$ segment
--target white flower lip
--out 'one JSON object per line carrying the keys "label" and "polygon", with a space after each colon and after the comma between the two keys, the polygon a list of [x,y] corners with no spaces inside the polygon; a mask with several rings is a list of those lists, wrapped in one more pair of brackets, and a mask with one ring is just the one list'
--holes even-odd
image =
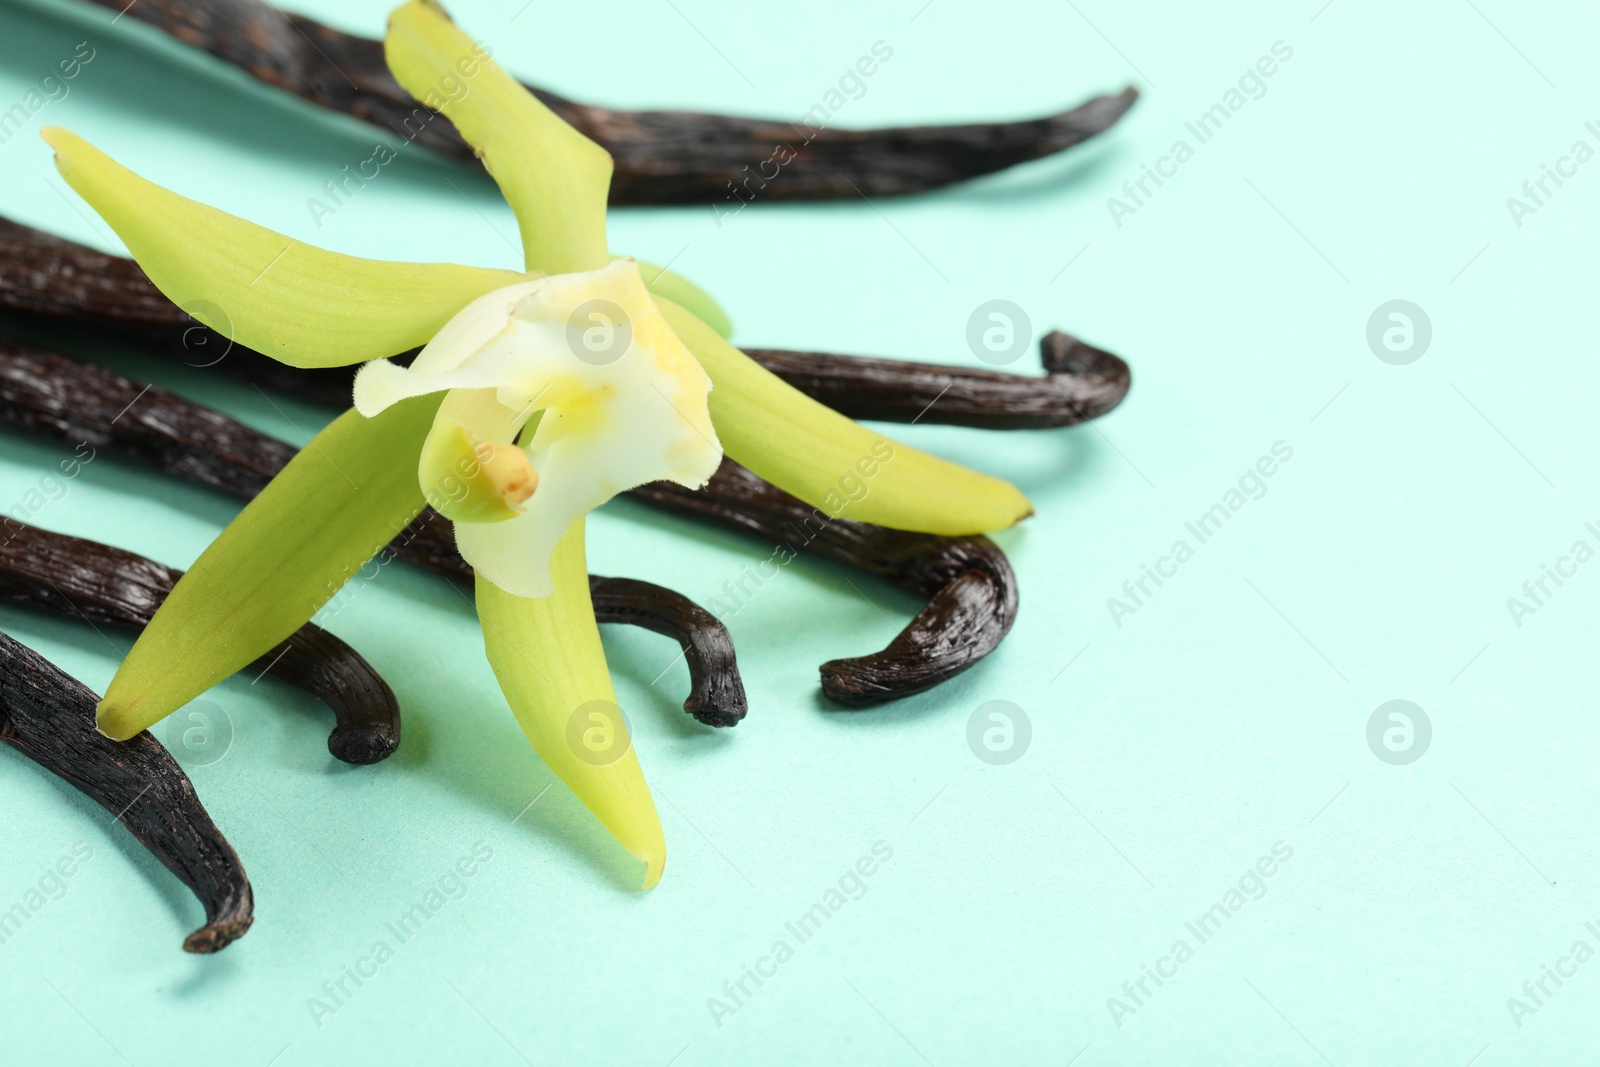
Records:
{"label": "white flower lip", "polygon": [[[535,279],[492,292],[472,302],[446,324],[408,368],[383,360],[365,364],[355,379],[354,406],[368,418],[409,397],[446,392],[434,427],[466,428],[478,441],[522,446],[538,478],[538,488],[520,515],[498,523],[456,523],[457,544],[465,560],[489,581],[515,596],[542,597],[552,592],[548,566],[551,551],[572,522],[621,491],[658,479],[694,488],[704,485],[721,461],[722,453],[706,404],[711,380],[660,315],[632,259],[620,259],[597,271]],[[418,472],[425,487],[432,472]]]}

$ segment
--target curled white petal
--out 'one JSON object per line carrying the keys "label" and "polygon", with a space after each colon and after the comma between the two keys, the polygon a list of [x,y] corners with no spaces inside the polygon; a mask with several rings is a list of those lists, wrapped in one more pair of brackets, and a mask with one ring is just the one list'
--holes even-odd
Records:
{"label": "curled white petal", "polygon": [[355,381],[355,406],[368,418],[405,398],[448,390],[435,424],[464,428],[479,441],[523,446],[538,477],[538,488],[519,516],[495,523],[456,523],[457,541],[464,558],[485,578],[515,596],[539,597],[551,593],[548,565],[551,550],[573,521],[622,491],[653,480],[670,480],[689,487],[704,485],[723,455],[706,404],[711,380],[658,313],[632,260],[623,259],[597,271],[537,279],[492,292],[471,303],[449,322],[408,368],[380,360],[363,367]]}

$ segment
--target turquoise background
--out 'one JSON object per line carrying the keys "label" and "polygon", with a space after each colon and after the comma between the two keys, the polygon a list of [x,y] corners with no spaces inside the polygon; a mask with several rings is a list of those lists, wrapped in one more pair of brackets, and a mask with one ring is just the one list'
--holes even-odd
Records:
{"label": "turquoise background", "polygon": [[[451,10],[515,72],[584,101],[798,117],[879,39],[895,54],[835,121],[849,126],[1029,116],[1134,82],[1146,95],[1113,134],[1061,157],[913,201],[753,206],[718,226],[708,206],[615,211],[612,248],[673,266],[720,296],[746,343],[889,354],[978,366],[964,338],[972,309],[997,297],[1128,358],[1136,383],[1123,408],[1087,428],[1020,435],[916,425],[893,433],[1024,486],[1040,514],[1000,537],[1022,581],[1017,629],[991,659],[935,692],[859,715],[821,700],[815,665],[884,645],[918,606],[886,585],[820,561],[796,561],[731,618],[753,711],[736,731],[701,729],[680,711],[688,676],[668,638],[608,627],[605,644],[672,849],[660,888],[634,892],[635,868],[532,753],[496,691],[469,603],[435,576],[390,567],[330,622],[394,684],[408,715],[402,750],[380,767],[339,766],[325,751],[326,709],[280,683],[237,678],[208,695],[236,732],[225,758],[191,772],[204,801],[242,856],[258,896],[255,929],[217,958],[179,952],[199,907],[107,814],[13,753],[0,756],[0,908],[81,840],[94,856],[0,951],[6,1063],[156,1064],[917,1062],[1471,1064],[1580,1062],[1595,1047],[1600,963],[1587,963],[1519,1026],[1506,1004],[1600,922],[1595,845],[1600,566],[1585,566],[1518,627],[1506,603],[1599,520],[1593,306],[1600,162],[1589,162],[1519,228],[1505,203],[1599,119],[1592,8],[1500,0],[1131,6],[1111,3],[594,3],[456,1]],[[266,90],[99,8],[43,2],[0,5],[0,110],[87,38],[98,53],[76,82],[0,149],[5,215],[103,247],[117,247],[57,178],[37,126],[68,125],[153,180],[304,239],[365,256],[516,266],[514,220],[485,176],[411,149],[319,229],[305,205],[327,179],[372,154],[375,132]],[[187,566],[237,510],[232,501],[105,455],[34,521]],[[660,580],[704,602],[772,548],[617,502],[590,521],[593,570]],[[53,338],[301,443],[328,414],[150,354]],[[1134,614],[1115,623],[1107,603],[1280,440],[1294,457]],[[308,1004],[479,841],[493,852],[465,888],[320,1027]],[[877,842],[893,850],[866,887],[720,1026],[707,1006]],[[100,690],[129,642],[62,619],[3,607],[0,626]],[[1368,317],[1391,298],[1423,307],[1434,336],[1420,361],[1390,366],[1367,347]],[[1409,766],[1380,761],[1365,738],[1375,707],[1414,700],[1432,720],[1432,746]],[[991,767],[967,747],[968,717],[992,699],[1024,708],[1033,738],[1020,761]],[[1197,148],[1185,128],[1279,40],[1294,54],[1214,138]],[[71,450],[8,434],[0,442],[0,500],[8,508]],[[1207,944],[1185,930],[1278,843],[1293,854]],[[1196,152],[1135,214],[1114,223],[1106,201],[1184,137]],[[1183,937],[1195,955],[1120,1020],[1108,1003]],[[319,13],[340,28],[377,35],[387,4],[352,0]]]}

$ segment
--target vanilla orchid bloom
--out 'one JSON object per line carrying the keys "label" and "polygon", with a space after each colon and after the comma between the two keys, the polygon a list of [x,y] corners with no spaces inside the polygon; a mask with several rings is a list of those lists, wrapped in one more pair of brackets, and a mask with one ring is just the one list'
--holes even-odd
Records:
{"label": "vanilla orchid bloom", "polygon": [[[553,593],[547,563],[558,540],[577,519],[625,489],[656,480],[671,480],[695,489],[705,484],[723,457],[706,405],[712,382],[656,309],[633,260],[623,258],[597,271],[535,279],[488,293],[459,312],[407,368],[377,360],[359,370],[354,389],[356,411],[371,418],[407,398],[445,393],[424,448],[419,481],[439,511],[456,521],[457,543],[463,557],[485,580],[514,595],[535,598]],[[617,318],[584,309],[599,304]],[[599,314],[600,325],[584,325]]]}
{"label": "vanilla orchid bloom", "polygon": [[[524,273],[453,265],[380,262],[325,251],[182,197],[140,178],[66,130],[44,129],[62,176],[111,225],[156,287],[202,322],[237,342],[297,368],[362,364],[351,410],[332,422],[232,522],[179,582],[114,677],[96,714],[102,733],[126,740],[273,648],[302,625],[429,503],[454,521],[460,550],[477,572],[476,597],[489,665],[533,748],[645,868],[644,886],[658,881],[667,855],[659,818],[616,703],[589,598],[583,515],[625,489],[657,478],[701,486],[726,452],[754,472],[833,516],[951,536],[1008,528],[1032,510],[1015,487],[884,438],[795,391],[728,344],[728,320],[708,296],[678,277],[609,255],[604,227],[611,157],[543,106],[454,25],[433,0],[411,0],[392,14],[384,47],[391,72],[424,106],[446,116],[476,150],[517,216],[525,256]],[[409,368],[387,358],[422,347]]]}

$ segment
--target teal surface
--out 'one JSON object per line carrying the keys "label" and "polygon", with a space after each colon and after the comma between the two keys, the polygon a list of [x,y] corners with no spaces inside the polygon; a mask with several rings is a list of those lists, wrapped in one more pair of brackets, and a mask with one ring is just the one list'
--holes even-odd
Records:
{"label": "teal surface", "polygon": [[[688,675],[667,638],[608,627],[606,646],[672,851],[659,889],[632,891],[636,869],[530,751],[497,692],[469,603],[432,575],[389,567],[329,622],[391,680],[408,716],[401,752],[377,768],[338,766],[325,751],[326,709],[280,683],[236,678],[208,696],[235,734],[224,757],[190,772],[206,804],[243,857],[258,897],[255,929],[217,958],[186,957],[179,942],[202,918],[190,895],[103,812],[14,753],[0,754],[0,910],[25,900],[58,857],[93,853],[0,949],[5,1064],[639,1063],[1554,1064],[1591,1059],[1600,991],[1595,813],[1600,807],[1600,567],[1562,559],[1600,546],[1593,305],[1600,189],[1592,8],[1500,0],[1173,5],[1014,3],[587,3],[456,1],[453,13],[515,72],[584,101],[800,116],[881,40],[894,53],[834,120],[848,126],[1030,116],[1133,82],[1145,97],[1113,134],[1063,157],[914,201],[752,206],[720,222],[709,205],[614,212],[612,247],[677,269],[720,297],[745,343],[921,357],[973,366],[966,320],[981,302],[1001,298],[1129,359],[1136,385],[1122,409],[1087,428],[1022,435],[916,425],[903,438],[1020,483],[1039,515],[1001,538],[1022,581],[1020,621],[996,655],[938,691],[861,715],[832,710],[817,693],[816,664],[887,643],[918,605],[885,585],[822,562],[796,561],[730,615],[753,711],[738,729],[714,734],[680,711]],[[516,266],[515,224],[487,178],[410,148],[335,214],[311,217],[324,182],[371,155],[379,134],[269,92],[96,7],[0,4],[0,111],[87,39],[96,58],[0,149],[4,215],[101,246],[117,247],[56,176],[36,128],[65,124],[153,180],[312,242],[369,256]],[[0,439],[0,506],[184,567],[236,512],[232,501],[103,455],[34,510],[29,495],[72,450],[8,434]],[[772,549],[617,501],[590,521],[594,570],[659,580],[708,603]],[[328,414],[152,355],[51,336],[301,444]],[[7,607],[0,626],[100,690],[129,637]],[[1367,322],[1389,300],[1413,301],[1432,324],[1427,351],[1403,366],[1375,355]],[[994,699],[1022,708],[1032,737],[1020,760],[996,766],[968,747],[969,719]],[[1413,701],[1432,724],[1402,754],[1369,742],[1369,719],[1389,700]],[[383,0],[355,0],[317,12],[340,28],[377,35]],[[445,902],[402,942],[388,926],[436,887]],[[841,905],[803,942],[787,927],[839,888]],[[1204,142],[1186,127],[1220,102],[1229,116]],[[1187,526],[1221,503],[1204,543]],[[472,877],[451,874],[477,848]]]}

